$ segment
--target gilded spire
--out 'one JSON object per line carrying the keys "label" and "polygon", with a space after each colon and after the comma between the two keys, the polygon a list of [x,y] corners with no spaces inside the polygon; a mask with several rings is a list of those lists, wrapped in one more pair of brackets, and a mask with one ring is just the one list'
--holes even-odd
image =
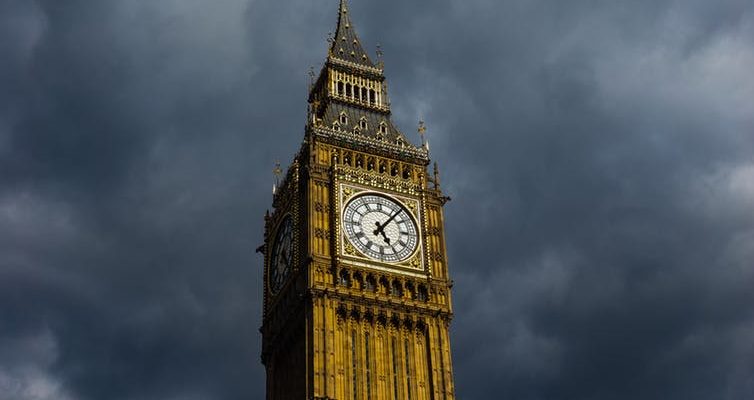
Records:
{"label": "gilded spire", "polygon": [[353,26],[350,19],[348,5],[346,0],[340,0],[338,23],[335,35],[330,50],[331,57],[350,62],[370,67],[375,67],[368,55],[364,50]]}

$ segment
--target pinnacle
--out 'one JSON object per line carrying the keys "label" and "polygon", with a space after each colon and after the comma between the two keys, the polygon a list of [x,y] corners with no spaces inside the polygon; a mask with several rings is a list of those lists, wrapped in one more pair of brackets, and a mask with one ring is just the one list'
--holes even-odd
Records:
{"label": "pinnacle", "polygon": [[350,19],[348,6],[346,0],[340,0],[339,15],[335,36],[332,41],[332,45],[330,51],[331,56],[340,60],[365,66],[374,68],[375,66],[362,46],[355,29]]}

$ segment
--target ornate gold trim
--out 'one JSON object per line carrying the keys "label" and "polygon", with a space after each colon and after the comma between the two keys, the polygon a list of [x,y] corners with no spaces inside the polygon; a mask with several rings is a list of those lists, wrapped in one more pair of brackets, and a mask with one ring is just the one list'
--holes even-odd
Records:
{"label": "ornate gold trim", "polygon": [[[389,190],[385,191],[374,187],[363,187],[354,185],[349,179],[345,183],[340,182],[336,185],[339,194],[336,198],[341,199],[338,205],[338,212],[334,214],[336,218],[335,222],[338,246],[341,252],[337,253],[348,261],[360,266],[388,272],[394,272],[416,276],[426,276],[429,271],[428,264],[424,262],[426,250],[426,241],[424,217],[419,211],[422,207],[420,198],[406,196]],[[374,259],[363,254],[352,245],[346,236],[342,226],[346,204],[357,195],[363,195],[370,193],[390,198],[405,207],[416,224],[417,228],[417,245],[412,254],[408,259],[396,262],[387,262]]]}

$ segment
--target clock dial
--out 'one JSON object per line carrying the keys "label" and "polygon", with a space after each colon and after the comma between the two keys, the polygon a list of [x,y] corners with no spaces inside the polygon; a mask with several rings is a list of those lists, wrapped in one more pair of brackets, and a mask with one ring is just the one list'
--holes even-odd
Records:
{"label": "clock dial", "polygon": [[285,217],[278,227],[277,232],[273,246],[270,263],[269,280],[270,288],[273,294],[278,292],[282,286],[290,272],[292,265],[292,223],[290,215]]}
{"label": "clock dial", "polygon": [[415,251],[418,245],[418,230],[415,222],[407,210],[393,199],[377,194],[366,194],[353,198],[345,207],[343,218],[343,226],[348,241],[363,254],[371,258],[385,262],[399,262],[408,259]]}

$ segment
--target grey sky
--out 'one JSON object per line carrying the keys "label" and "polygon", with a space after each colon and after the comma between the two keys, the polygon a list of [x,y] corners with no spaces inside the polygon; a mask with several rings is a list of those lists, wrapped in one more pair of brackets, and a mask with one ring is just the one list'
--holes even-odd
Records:
{"label": "grey sky", "polygon": [[[594,399],[745,400],[754,396],[754,66],[754,5],[749,1],[449,1],[351,0],[352,19],[367,48],[382,44],[395,122],[415,143],[417,120],[426,120],[433,157],[440,165],[444,189],[453,199],[445,209],[456,316],[451,329],[458,399]],[[261,243],[263,214],[270,205],[273,161],[289,162],[303,137],[309,65],[318,69],[326,56],[326,36],[335,27],[337,0],[201,0],[63,1],[1,0],[0,5],[0,400],[179,399],[262,399],[264,371],[259,360],[261,260],[253,251]]]}

